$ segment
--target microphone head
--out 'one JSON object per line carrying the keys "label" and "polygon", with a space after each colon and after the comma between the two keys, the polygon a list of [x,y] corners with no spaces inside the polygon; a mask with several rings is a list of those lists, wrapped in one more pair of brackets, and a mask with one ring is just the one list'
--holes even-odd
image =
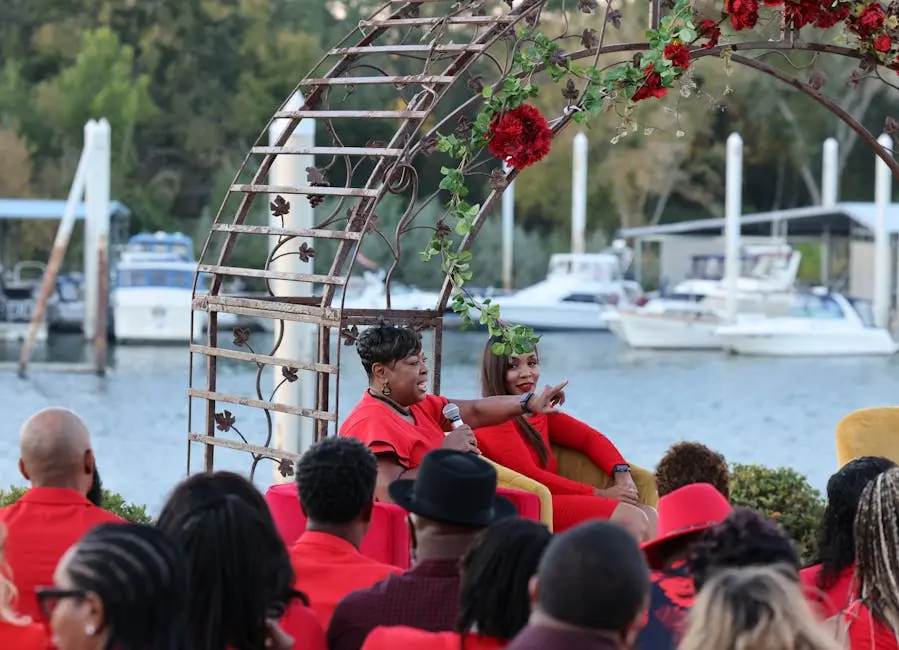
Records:
{"label": "microphone head", "polygon": [[459,408],[456,404],[450,403],[444,407],[442,412],[445,418],[451,422],[461,420],[461,413]]}

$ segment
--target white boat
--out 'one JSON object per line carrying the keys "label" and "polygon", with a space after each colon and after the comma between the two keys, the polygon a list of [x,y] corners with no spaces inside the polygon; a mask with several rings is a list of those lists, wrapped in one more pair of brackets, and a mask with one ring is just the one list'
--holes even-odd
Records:
{"label": "white boat", "polygon": [[[0,274],[0,342],[21,342],[25,340],[36,306],[37,299],[47,265],[40,262],[23,261],[17,264],[11,269]],[[47,318],[45,317],[38,326],[35,338],[36,343],[45,343],[48,338]],[[51,309],[57,299],[56,294],[51,294],[47,307]]]}
{"label": "white boat", "polygon": [[[616,314],[607,316],[606,320],[614,334],[632,347],[658,349],[720,349],[721,345],[717,335],[718,326],[722,324],[726,300],[726,290],[722,281],[723,269],[723,255],[699,255],[693,257],[690,278],[678,284],[670,295],[649,300],[641,305],[619,308]],[[744,248],[740,275],[737,280],[736,308],[739,316],[757,314],[776,316],[786,314],[792,305],[794,296],[793,289],[802,254],[788,246],[778,244],[748,246]]]}
{"label": "white boat", "polygon": [[148,342],[184,343],[201,335],[206,323],[205,314],[197,313],[191,330],[192,292],[197,266],[191,239],[184,234],[158,232],[154,234],[139,234],[130,239],[117,265],[115,283],[112,298],[116,340],[121,343]]}
{"label": "white boat", "polygon": [[718,327],[718,336],[725,350],[736,354],[765,356],[840,356],[893,355],[899,347],[888,331],[874,326],[869,303],[850,300],[841,294],[820,291],[799,297],[790,316],[760,319]]}
{"label": "white boat", "polygon": [[551,256],[546,279],[513,294],[492,299],[492,304],[499,305],[501,317],[504,321],[523,325],[539,330],[609,330],[604,315],[615,311],[617,305],[631,305],[643,295],[642,287],[637,282],[625,280],[623,274],[630,262],[630,256],[621,254],[621,249],[616,247],[615,251],[591,254],[556,254]]}

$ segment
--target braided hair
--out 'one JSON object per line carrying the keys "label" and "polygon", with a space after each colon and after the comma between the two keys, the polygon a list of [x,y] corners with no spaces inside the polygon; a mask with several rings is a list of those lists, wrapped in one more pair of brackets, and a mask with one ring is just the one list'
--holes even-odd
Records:
{"label": "braided hair", "polygon": [[66,573],[75,588],[96,594],[102,600],[105,621],[109,634],[106,650],[186,650],[190,647],[186,625],[186,614],[188,603],[185,559],[180,549],[161,532],[148,526],[133,524],[104,524],[92,529],[75,546],[65,566]]}
{"label": "braided hair", "polygon": [[367,329],[359,335],[355,345],[361,361],[369,379],[373,378],[372,367],[377,363],[384,365],[389,365],[401,360],[420,353],[422,349],[421,334],[408,328],[400,327],[385,323],[382,323]]}
{"label": "braided hair", "polygon": [[229,472],[193,475],[176,487],[159,516],[157,527],[171,537],[188,555],[191,599],[189,610],[189,627],[195,650],[261,650],[267,637],[266,622],[268,618],[280,618],[293,597],[303,597],[292,590],[294,575],[286,548],[277,530],[267,505],[258,490],[245,477]]}
{"label": "braided hair", "polygon": [[892,629],[895,634],[899,634],[899,468],[893,468],[879,475],[866,486],[859,501],[854,526],[856,553],[855,578],[857,582],[857,595],[867,605],[874,617]]}
{"label": "braided hair", "polygon": [[856,551],[853,526],[862,492],[869,482],[885,471],[896,466],[891,460],[879,457],[861,457],[851,461],[830,477],[827,486],[827,505],[824,512],[819,530],[817,563],[822,564],[817,579],[817,587],[826,591],[834,585],[842,572],[854,564]]}
{"label": "braided hair", "polygon": [[528,587],[530,579],[536,574],[540,559],[553,536],[541,523],[517,518],[507,518],[493,524],[480,534],[463,558],[461,564],[462,580],[460,598],[460,608],[456,629],[463,634],[474,629],[481,634],[504,640],[511,640],[527,623],[530,611]]}
{"label": "braided hair", "polygon": [[[482,397],[502,396],[510,394],[506,387],[506,373],[510,366],[510,359],[508,355],[498,355],[493,352],[493,344],[503,342],[502,336],[494,336],[489,338],[483,352],[482,361]],[[542,436],[526,417],[521,415],[514,418],[514,422],[526,441],[536,452],[542,466],[546,467],[550,455],[550,451]],[[536,346],[533,347],[533,354],[538,355]]]}

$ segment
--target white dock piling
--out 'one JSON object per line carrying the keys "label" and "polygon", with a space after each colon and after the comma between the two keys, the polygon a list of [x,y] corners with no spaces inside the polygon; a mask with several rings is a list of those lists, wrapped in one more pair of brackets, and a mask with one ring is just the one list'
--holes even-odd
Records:
{"label": "white dock piling", "polygon": [[574,136],[573,147],[572,194],[571,241],[571,252],[577,254],[583,254],[585,250],[586,228],[586,219],[588,144],[588,137],[582,132]]}
{"label": "white dock piling", "polygon": [[[110,218],[111,129],[108,121],[103,117],[95,126],[94,141],[91,157],[90,173],[86,179],[85,198],[85,223],[90,225],[86,232],[85,250],[86,262],[85,289],[85,337],[93,339],[94,359],[97,374],[104,374],[106,369],[109,286],[109,265],[108,261]],[[88,330],[93,335],[88,337]]]}
{"label": "white dock piling", "polygon": [[[502,196],[502,284],[504,290],[509,291],[513,290],[514,236],[515,214],[515,182],[513,181],[506,188]],[[504,163],[503,168],[507,175],[511,168]]]}
{"label": "white dock piling", "polygon": [[[838,202],[839,174],[839,148],[838,141],[834,138],[829,138],[824,141],[823,151],[821,191],[822,207],[829,208],[834,208]],[[831,233],[828,228],[822,234],[820,266],[820,279],[823,285],[828,285],[830,281]]]}
{"label": "white dock piling", "polygon": [[[875,242],[875,267],[873,301],[873,309],[876,326],[880,328],[888,328],[891,297],[891,278],[890,237],[886,227],[887,211],[891,202],[892,180],[892,173],[887,165],[880,158],[876,156],[875,184],[876,223],[874,236]],[[878,139],[878,143],[889,151],[893,150],[893,141],[890,135],[882,134]]]}
{"label": "white dock piling", "polygon": [[726,157],[725,236],[725,265],[726,319],[731,322],[736,319],[738,302],[737,289],[741,263],[740,254],[742,195],[742,180],[743,142],[739,133],[733,133],[727,138]]}

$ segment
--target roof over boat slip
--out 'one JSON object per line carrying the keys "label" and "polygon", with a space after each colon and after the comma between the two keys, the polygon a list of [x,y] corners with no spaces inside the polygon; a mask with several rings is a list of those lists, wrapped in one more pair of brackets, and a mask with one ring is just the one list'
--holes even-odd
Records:
{"label": "roof over boat slip", "polygon": [[[31,199],[18,199],[0,198],[0,220],[62,220],[67,202],[63,200]],[[131,214],[128,207],[117,201],[111,201],[109,205],[110,216],[126,216]],[[76,205],[75,219],[83,221],[85,214],[85,204],[81,202]]]}
{"label": "roof over boat slip", "polygon": [[[768,236],[772,233],[771,225],[777,223],[785,223],[788,237],[819,237],[826,233],[837,236],[847,236],[858,233],[859,227],[873,234],[877,217],[877,212],[875,203],[855,202],[845,202],[829,207],[815,206],[772,211],[741,216],[741,233],[748,236]],[[725,218],[710,218],[689,221],[619,230],[617,237],[628,239],[663,239],[676,235],[719,236],[723,234]],[[899,204],[893,203],[887,207],[886,222],[887,231],[891,234],[899,233]]]}

